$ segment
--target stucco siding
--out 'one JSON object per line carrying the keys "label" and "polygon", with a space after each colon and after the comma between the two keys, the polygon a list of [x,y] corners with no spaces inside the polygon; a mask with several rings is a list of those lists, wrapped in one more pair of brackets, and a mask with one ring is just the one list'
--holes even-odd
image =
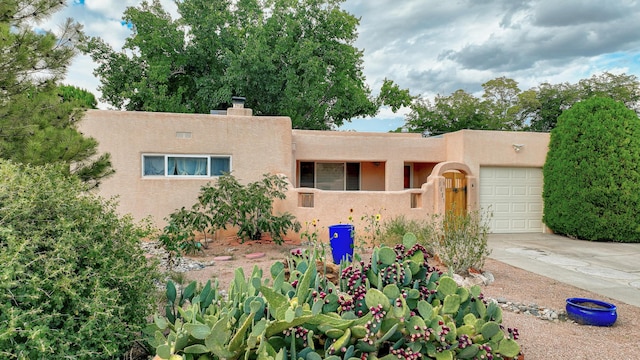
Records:
{"label": "stucco siding", "polygon": [[405,161],[423,161],[426,157],[433,158],[435,162],[445,161],[444,140],[435,138],[427,139],[418,134],[394,133],[367,133],[323,131],[293,130],[293,140],[295,144],[295,155],[298,160],[330,160],[353,161],[384,161],[398,159]]}
{"label": "stucco siding", "polygon": [[[289,211],[301,222],[320,219],[324,238],[328,225],[347,222],[352,215],[357,228],[362,229],[361,216],[380,212],[384,220],[402,215],[409,219],[428,219],[432,214],[444,211],[444,171],[457,170],[466,174],[468,187],[467,206],[471,211],[479,207],[479,171],[482,166],[507,167],[543,167],[550,134],[467,130],[424,139],[420,134],[390,133],[370,133],[292,130],[289,117],[254,117],[249,109],[230,109],[227,115],[179,114],[90,110],[80,125],[80,131],[99,140],[99,152],[110,152],[116,175],[103,181],[98,191],[104,197],[119,196],[120,212],[132,214],[138,220],[150,215],[159,227],[165,226],[163,219],[176,209],[193,205],[201,186],[216,178],[178,177],[146,177],[142,175],[142,155],[150,154],[230,155],[233,174],[243,183],[258,181],[264,173],[284,174],[291,183],[285,200],[276,202],[276,211]],[[297,187],[300,162],[354,162],[360,164],[360,191],[329,191]],[[405,189],[405,165],[412,165],[412,189]],[[312,204],[302,204],[302,199],[310,200],[309,196],[300,194],[312,194]],[[523,145],[516,151],[513,144]]]}
{"label": "stucco siding", "polygon": [[[291,177],[291,145],[290,118],[282,117],[221,116],[213,115],[130,112],[94,110],[87,112],[80,126],[79,131],[98,139],[100,152],[110,152],[116,174],[101,183],[99,193],[106,197],[119,196],[120,207],[123,212],[133,214],[137,219],[150,215],[159,224],[170,212],[183,206],[190,207],[196,200],[200,187],[216,178],[150,178],[142,176],[142,154],[152,154],[231,155],[232,172],[241,182],[246,183],[257,180],[265,173],[280,173]],[[175,133],[189,133],[191,138],[178,138]]]}
{"label": "stucco siding", "polygon": [[361,190],[366,191],[385,191],[385,164],[381,162],[363,162],[361,165]]}
{"label": "stucco siding", "polygon": [[[479,177],[480,167],[540,168],[542,168],[545,162],[550,138],[550,133],[516,132],[492,131],[464,130],[456,133],[447,134],[448,142],[454,144],[456,156],[449,157],[468,165],[474,177]],[[479,204],[481,192],[477,191],[470,200],[474,203]]]}

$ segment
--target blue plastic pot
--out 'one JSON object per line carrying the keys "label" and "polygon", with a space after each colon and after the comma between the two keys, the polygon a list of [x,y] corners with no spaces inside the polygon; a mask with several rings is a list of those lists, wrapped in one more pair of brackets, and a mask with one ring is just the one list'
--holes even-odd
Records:
{"label": "blue plastic pot", "polygon": [[617,307],[613,304],[597,300],[585,298],[570,298],[566,300],[566,309],[568,317],[572,320],[580,324],[599,326],[612,326],[617,319]]}
{"label": "blue plastic pot", "polygon": [[353,256],[354,236],[354,226],[350,224],[339,224],[330,226],[329,227],[330,245],[331,247],[333,260],[335,264],[339,264],[343,261],[351,261]]}

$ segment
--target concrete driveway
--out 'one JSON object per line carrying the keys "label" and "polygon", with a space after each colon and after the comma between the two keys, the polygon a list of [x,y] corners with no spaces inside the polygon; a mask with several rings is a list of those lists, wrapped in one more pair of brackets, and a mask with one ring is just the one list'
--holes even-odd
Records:
{"label": "concrete driveway", "polygon": [[562,236],[538,233],[526,234],[490,234],[488,240],[489,247],[492,251],[491,258],[534,273],[558,280],[565,283],[636,306],[640,307],[640,243],[633,244],[619,243],[607,243],[573,240]]}

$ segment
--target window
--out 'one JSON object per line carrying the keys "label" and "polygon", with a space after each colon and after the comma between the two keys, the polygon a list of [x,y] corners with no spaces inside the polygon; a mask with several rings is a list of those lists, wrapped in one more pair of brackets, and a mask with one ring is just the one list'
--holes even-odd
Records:
{"label": "window", "polygon": [[360,163],[346,163],[346,190],[351,191],[356,191],[360,190]]}
{"label": "window", "polygon": [[143,176],[148,177],[152,176],[203,177],[219,176],[226,172],[231,172],[231,156],[188,155],[143,155]]}
{"label": "window", "polygon": [[326,162],[300,162],[299,185],[301,187],[316,188],[324,190],[350,191],[354,191],[360,190],[360,163]]}
{"label": "window", "polygon": [[300,177],[299,186],[301,187],[314,188],[315,184],[315,163],[311,162],[300,162]]}
{"label": "window", "polygon": [[230,157],[226,156],[211,156],[210,159],[210,176],[220,176],[231,171],[230,164]]}
{"label": "window", "polygon": [[316,170],[315,187],[319,189],[326,190],[344,190],[344,163],[315,163]]}

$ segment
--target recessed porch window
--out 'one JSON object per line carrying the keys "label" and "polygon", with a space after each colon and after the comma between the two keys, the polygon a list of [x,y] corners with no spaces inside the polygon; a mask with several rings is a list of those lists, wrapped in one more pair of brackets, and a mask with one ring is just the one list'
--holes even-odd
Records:
{"label": "recessed porch window", "polygon": [[324,190],[345,191],[355,191],[360,190],[360,163],[344,162],[300,162],[299,183],[300,187],[316,188]]}

